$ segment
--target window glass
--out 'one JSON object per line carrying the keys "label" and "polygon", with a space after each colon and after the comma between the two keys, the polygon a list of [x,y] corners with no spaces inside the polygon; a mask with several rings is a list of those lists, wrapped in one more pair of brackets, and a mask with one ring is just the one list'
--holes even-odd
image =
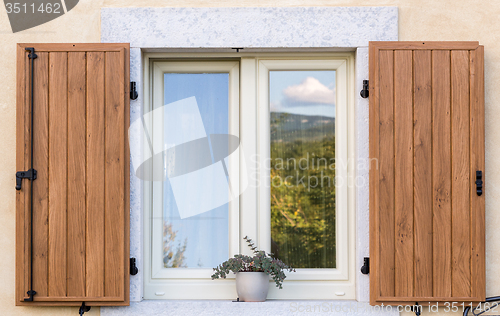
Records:
{"label": "window glass", "polygon": [[[221,191],[229,194],[227,173],[223,160],[216,161],[221,154],[214,142],[214,135],[228,135],[229,73],[164,73],[165,132],[164,139],[167,154],[164,162],[167,178],[163,187],[163,264],[165,268],[212,268],[228,258],[229,250],[229,231],[227,195],[224,203],[219,202]],[[187,135],[197,140],[181,141]],[[176,120],[175,125],[178,130],[173,130],[167,126],[173,125]],[[204,205],[197,205],[195,201],[204,201]],[[207,207],[214,204],[215,208]]]}
{"label": "window glass", "polygon": [[335,222],[336,218],[335,187],[335,159],[336,75],[335,71],[269,71],[269,87],[271,155],[271,251],[284,262],[296,268],[336,268],[336,235]]}

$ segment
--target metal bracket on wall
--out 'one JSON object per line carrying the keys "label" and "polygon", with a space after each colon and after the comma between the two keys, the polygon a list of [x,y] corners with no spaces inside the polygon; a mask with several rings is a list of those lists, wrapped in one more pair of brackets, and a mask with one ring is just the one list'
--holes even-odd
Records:
{"label": "metal bracket on wall", "polygon": [[86,306],[84,301],[83,303],[82,301],[82,304],[79,310],[79,315],[82,316],[85,312],[89,312],[91,308],[90,306]]}
{"label": "metal bracket on wall", "polygon": [[138,268],[136,264],[136,258],[130,258],[130,274],[133,275],[137,275],[138,271]]}
{"label": "metal bracket on wall", "polygon": [[369,80],[363,80],[363,88],[360,92],[360,96],[363,98],[368,98],[369,96]]}
{"label": "metal bracket on wall", "polygon": [[362,267],[361,268],[361,273],[366,275],[369,274],[370,270],[369,261],[369,257],[364,257],[364,263]]}
{"label": "metal bracket on wall", "polygon": [[130,82],[130,99],[132,100],[136,100],[138,98],[138,94],[136,86],[136,82]]}

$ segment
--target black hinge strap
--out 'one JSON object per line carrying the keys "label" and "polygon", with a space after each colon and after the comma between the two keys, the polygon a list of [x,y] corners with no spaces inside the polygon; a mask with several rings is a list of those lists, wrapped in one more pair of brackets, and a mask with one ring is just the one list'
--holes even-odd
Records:
{"label": "black hinge strap", "polygon": [[28,56],[31,62],[31,75],[30,82],[31,80],[30,103],[30,134],[31,132],[30,139],[30,162],[31,168],[27,171],[16,172],[16,189],[20,191],[23,178],[30,179],[30,284],[30,288],[27,292],[29,297],[23,300],[29,302],[33,301],[33,298],[36,293],[33,289],[33,182],[36,178],[37,174],[33,167],[33,149],[34,145],[33,143],[34,139],[33,134],[34,110],[34,60],[37,56],[34,48],[25,48],[25,50],[30,52]]}

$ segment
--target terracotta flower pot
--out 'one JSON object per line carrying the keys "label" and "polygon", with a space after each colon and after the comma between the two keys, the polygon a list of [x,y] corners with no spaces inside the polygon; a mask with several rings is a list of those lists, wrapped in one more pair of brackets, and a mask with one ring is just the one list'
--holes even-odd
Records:
{"label": "terracotta flower pot", "polygon": [[269,288],[269,275],[263,272],[238,272],[236,275],[236,287],[238,296],[240,301],[249,302],[262,302],[266,300]]}

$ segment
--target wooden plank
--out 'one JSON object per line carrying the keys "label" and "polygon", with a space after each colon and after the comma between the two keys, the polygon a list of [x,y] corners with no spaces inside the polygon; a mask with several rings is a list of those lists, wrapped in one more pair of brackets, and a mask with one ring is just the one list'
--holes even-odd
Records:
{"label": "wooden plank", "polygon": [[433,296],[451,297],[451,106],[450,92],[451,87],[450,74],[450,51],[432,51],[432,142],[433,212],[434,216],[433,223],[433,275],[438,277],[433,278]]}
{"label": "wooden plank", "polygon": [[395,296],[413,296],[414,275],[413,256],[413,133],[412,66],[412,52],[409,50],[396,50],[394,53],[394,124],[395,134],[394,139],[395,161],[395,234],[396,238],[395,245]]}
{"label": "wooden plank", "polygon": [[71,128],[68,129],[68,277],[67,296],[85,296],[85,229],[86,225],[85,221],[86,203],[85,199],[86,157],[86,53],[76,52],[68,53],[68,124]]}
{"label": "wooden plank", "polygon": [[35,69],[34,110],[34,169],[37,170],[37,178],[33,185],[34,202],[33,207],[34,211],[33,216],[33,240],[34,244],[33,251],[33,275],[34,273],[33,287],[36,291],[38,297],[48,296],[48,208],[49,186],[48,169],[49,165],[48,158],[49,150],[48,145],[48,139],[49,99],[48,95],[49,91],[48,73],[49,69],[49,53],[37,53],[38,56],[34,65]]}
{"label": "wooden plank", "polygon": [[451,82],[452,142],[452,296],[470,296],[470,253],[471,248],[470,237],[470,161],[469,134],[470,130],[469,121],[470,114],[469,97],[469,52],[465,50],[451,50]]}
{"label": "wooden plank", "polygon": [[104,295],[104,264],[106,255],[104,249],[104,198],[105,194],[104,189],[104,150],[105,146],[104,135],[104,61],[104,53],[100,52],[88,52],[87,57],[87,137],[86,160],[87,165],[86,184],[86,221],[87,225],[86,230],[86,292],[87,296],[91,296],[100,297]]}
{"label": "wooden plank", "polygon": [[371,83],[369,86],[371,98],[369,98],[369,125],[370,129],[369,140],[369,154],[370,162],[375,161],[375,164],[370,163],[369,176],[369,222],[371,270],[370,276],[370,303],[375,304],[380,294],[380,286],[378,269],[379,265],[379,241],[380,239],[379,232],[379,168],[378,164],[379,158],[379,75],[378,71],[379,55],[379,51],[370,42],[369,53],[369,79]]}
{"label": "wooden plank", "polygon": [[124,208],[122,216],[124,217],[124,272],[124,278],[123,282],[124,286],[124,301],[125,305],[129,305],[130,299],[130,262],[129,258],[130,250],[130,154],[128,132],[128,128],[130,125],[130,51],[130,44],[123,44],[123,51],[124,59],[123,61],[125,69],[124,74],[123,85],[124,93],[123,97],[124,101],[124,134],[122,135],[124,142],[124,179],[123,177],[124,185]]}
{"label": "wooden plank", "polygon": [[[27,84],[27,79],[26,74],[28,62],[27,54],[26,54],[23,46],[17,45],[17,65],[16,69],[17,73],[16,110],[16,171],[24,170],[25,166],[25,126],[27,123],[25,120],[26,115],[25,113],[28,108],[26,96]],[[27,287],[25,272],[27,270],[26,261],[25,225],[26,221],[25,191],[22,189],[16,192],[16,305],[19,305],[23,299],[28,288]]]}
{"label": "wooden plank", "polygon": [[124,265],[118,263],[123,260],[124,252],[124,194],[124,181],[117,181],[124,178],[124,140],[122,136],[124,132],[124,91],[123,87],[124,57],[122,52],[107,52],[105,60],[105,139],[105,174],[104,178],[105,206],[105,295],[123,297],[124,293],[123,281],[124,277]]}
{"label": "wooden plank", "polygon": [[394,152],[394,61],[393,51],[382,51],[379,56],[379,64],[378,68],[379,74],[379,122],[379,168],[379,226],[378,228],[380,236],[379,253],[379,270],[380,296],[391,296],[395,295],[395,241],[394,237],[395,231],[395,207],[394,203],[395,195]]}
{"label": "wooden plank", "polygon": [[471,166],[470,170],[471,184],[475,179],[475,174],[478,170],[483,171],[483,195],[477,196],[475,185],[471,185],[471,235],[472,245],[471,275],[472,273],[471,296],[480,297],[483,302],[485,297],[485,210],[485,150],[484,87],[484,47],[480,46],[477,50],[471,51],[470,58],[470,92],[471,107],[470,110],[470,138],[471,136],[470,152]]}
{"label": "wooden plank", "polygon": [[67,53],[62,53],[58,52],[49,54],[49,273],[48,296],[66,296],[67,261],[67,142]]}
{"label": "wooden plank", "polygon": [[433,218],[432,209],[432,161],[431,146],[432,140],[431,113],[432,108],[431,91],[431,50],[419,50],[413,52],[414,98],[414,116],[413,120],[414,132],[414,183],[414,239],[415,243],[414,247],[415,263],[415,296],[432,296],[432,281],[433,277],[432,270],[433,255],[432,244],[432,222]]}

